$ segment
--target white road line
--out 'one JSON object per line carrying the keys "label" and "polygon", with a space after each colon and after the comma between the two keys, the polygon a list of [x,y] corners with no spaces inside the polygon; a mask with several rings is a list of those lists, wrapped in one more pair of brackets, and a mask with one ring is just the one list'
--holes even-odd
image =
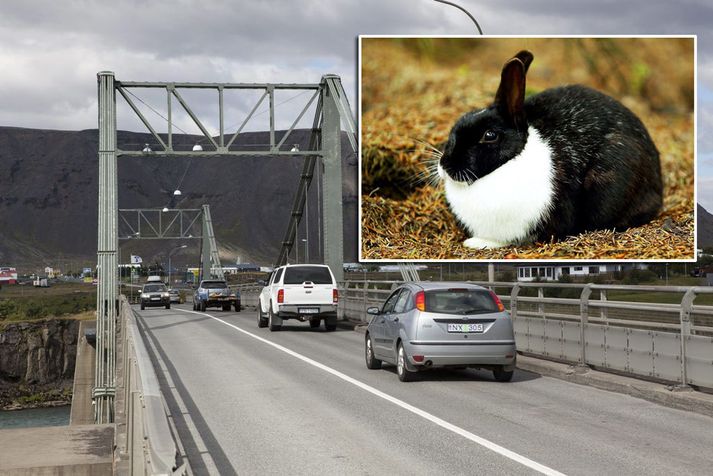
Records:
{"label": "white road line", "polygon": [[439,426],[503,456],[543,474],[563,476],[560,472],[541,464],[450,423],[432,414],[418,408],[334,369],[278,344],[240,328],[219,318],[206,313],[180,309],[175,309],[184,312],[207,316],[242,333],[309,364],[331,374],[372,394],[390,402],[427,420]]}

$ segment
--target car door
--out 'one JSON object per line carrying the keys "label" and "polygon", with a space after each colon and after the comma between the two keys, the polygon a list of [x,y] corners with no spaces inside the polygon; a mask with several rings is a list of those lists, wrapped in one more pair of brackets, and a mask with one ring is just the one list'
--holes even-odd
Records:
{"label": "car door", "polygon": [[272,309],[273,313],[277,314],[279,310],[278,308],[277,297],[278,291],[281,286],[281,279],[284,272],[285,267],[281,267],[277,269],[273,278],[273,282],[271,283],[270,288],[269,302],[267,303],[267,307]]}
{"label": "car door", "polygon": [[395,355],[396,345],[397,340],[400,334],[400,330],[403,325],[403,320],[405,316],[411,296],[411,292],[407,288],[403,288],[400,293],[395,303],[393,310],[385,319],[385,345],[391,355]]}
{"label": "car door", "polygon": [[401,292],[401,287],[393,292],[385,302],[379,315],[374,316],[372,324],[373,331],[371,332],[374,349],[374,353],[379,356],[388,358],[389,360],[393,360],[393,353],[390,349],[390,340],[387,336],[387,321],[393,312],[394,307]]}
{"label": "car door", "polygon": [[262,288],[259,297],[259,303],[260,309],[263,314],[266,314],[268,309],[270,297],[270,292],[271,288],[276,272],[277,271],[273,271],[270,276],[268,280],[266,285]]}

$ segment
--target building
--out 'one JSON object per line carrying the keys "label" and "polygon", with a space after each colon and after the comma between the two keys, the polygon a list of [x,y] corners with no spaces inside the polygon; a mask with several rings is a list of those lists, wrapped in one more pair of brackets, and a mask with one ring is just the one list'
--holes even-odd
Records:
{"label": "building", "polygon": [[524,264],[516,266],[517,281],[526,282],[538,280],[545,281],[558,281],[562,276],[581,277],[592,276],[636,269],[647,269],[648,265],[644,263],[563,263],[559,264],[551,263],[534,263],[530,264]]}
{"label": "building", "polygon": [[260,266],[250,263],[239,263],[239,261],[236,265],[237,272],[259,272],[260,270]]}
{"label": "building", "polygon": [[[186,269],[185,278],[185,282],[190,283],[197,283],[201,271],[200,268],[194,267],[190,267]],[[222,269],[224,275],[231,275],[238,274],[239,270],[238,266],[223,266]]]}
{"label": "building", "polygon": [[0,285],[7,284],[17,284],[18,275],[17,274],[16,268],[10,267],[0,267]]}

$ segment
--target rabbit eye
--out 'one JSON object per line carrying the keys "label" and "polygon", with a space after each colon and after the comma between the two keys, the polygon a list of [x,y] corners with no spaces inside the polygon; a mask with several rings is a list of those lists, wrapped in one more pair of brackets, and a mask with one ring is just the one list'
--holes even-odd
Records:
{"label": "rabbit eye", "polygon": [[492,130],[486,130],[482,137],[480,141],[482,143],[493,143],[497,141],[499,136],[498,137],[498,133]]}

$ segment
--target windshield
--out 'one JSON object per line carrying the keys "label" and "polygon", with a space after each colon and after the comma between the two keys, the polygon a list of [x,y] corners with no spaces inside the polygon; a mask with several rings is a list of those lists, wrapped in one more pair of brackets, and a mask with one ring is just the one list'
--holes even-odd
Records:
{"label": "windshield", "polygon": [[429,312],[461,315],[483,313],[499,312],[498,306],[490,294],[488,290],[462,289],[445,289],[441,290],[426,291],[425,296],[426,311]]}
{"label": "windshield", "polygon": [[333,284],[332,278],[328,268],[323,266],[296,266],[286,268],[284,280],[284,284],[301,284],[307,281],[309,281],[315,284]]}
{"label": "windshield", "polygon": [[159,284],[148,284],[143,287],[144,292],[162,292],[166,290],[166,289],[165,285]]}
{"label": "windshield", "polygon": [[202,288],[207,289],[223,289],[227,288],[227,284],[225,282],[221,281],[204,281],[201,286]]}

